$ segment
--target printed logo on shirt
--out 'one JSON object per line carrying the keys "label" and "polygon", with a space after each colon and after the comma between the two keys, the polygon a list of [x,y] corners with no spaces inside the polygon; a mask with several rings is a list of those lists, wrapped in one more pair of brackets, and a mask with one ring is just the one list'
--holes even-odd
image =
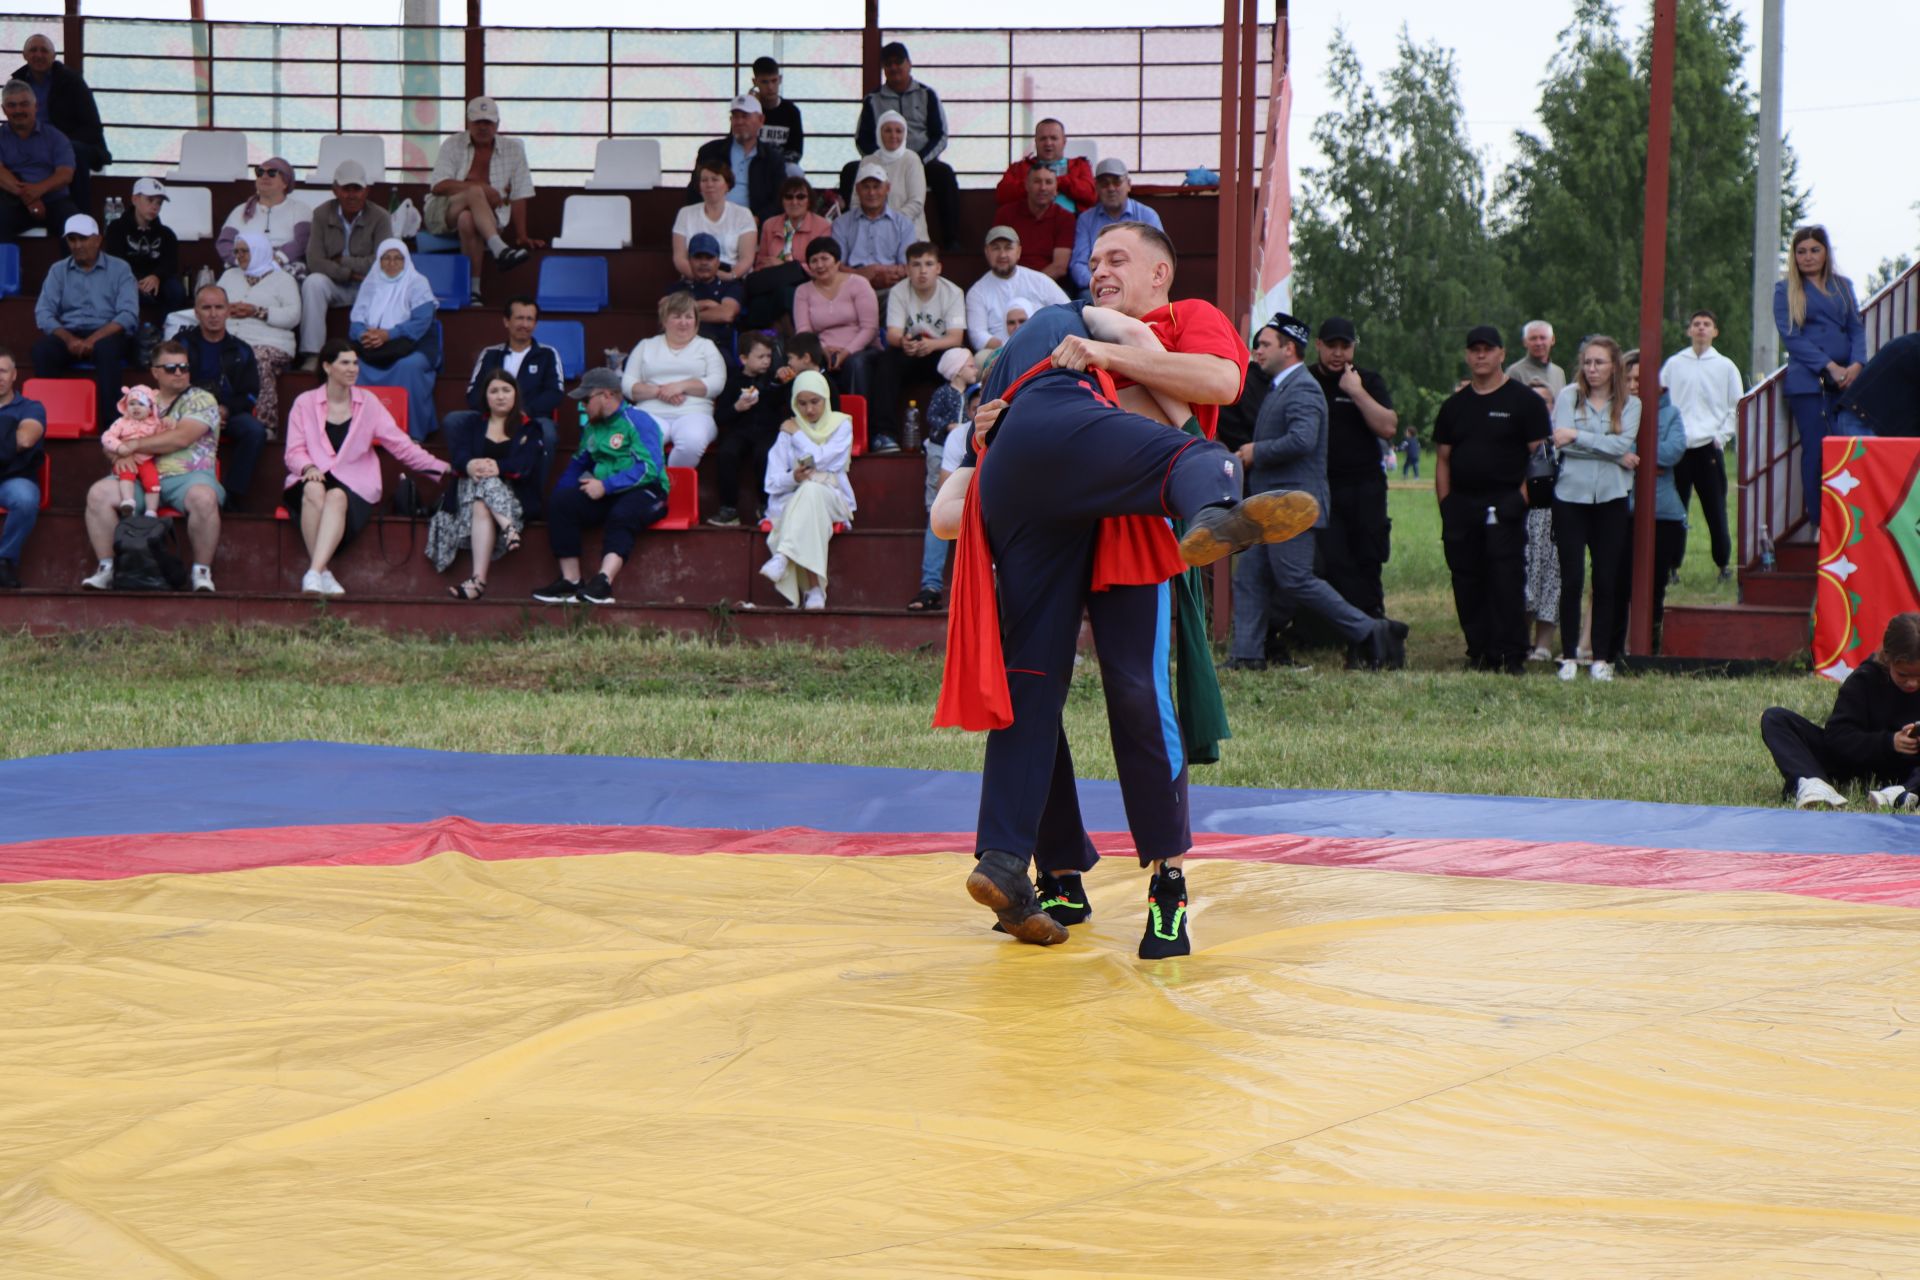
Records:
{"label": "printed logo on shirt", "polygon": [[1512,416],[1509,412],[1505,411],[1490,410],[1486,416],[1490,419],[1506,419]]}

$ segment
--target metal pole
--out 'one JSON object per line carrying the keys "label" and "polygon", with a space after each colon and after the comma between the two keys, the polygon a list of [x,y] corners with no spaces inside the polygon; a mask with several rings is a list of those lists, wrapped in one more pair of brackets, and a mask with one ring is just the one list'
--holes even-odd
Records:
{"label": "metal pole", "polygon": [[[80,0],[66,0],[62,25],[62,46],[59,52],[64,63],[77,74],[84,74],[84,24],[82,18]],[[194,1],[197,10],[199,0]]]}
{"label": "metal pole", "polygon": [[1782,153],[1782,81],[1784,0],[1763,0],[1761,40],[1761,82],[1758,127],[1758,160],[1754,218],[1751,359],[1748,382],[1757,383],[1771,373],[1778,363],[1777,335],[1772,314],[1772,292],[1779,273],[1778,260],[1781,242],[1780,211]]}
{"label": "metal pole", "polygon": [[[1645,196],[1640,335],[1640,377],[1641,417],[1637,449],[1641,462],[1635,473],[1635,499],[1630,640],[1633,650],[1643,655],[1652,652],[1652,617],[1656,462],[1658,447],[1659,370],[1662,363],[1662,320],[1669,194],[1669,165],[1672,116],[1677,0],[1655,0]],[[1595,618],[1596,640],[1599,627],[1611,625],[1608,620]]]}
{"label": "metal pole", "polygon": [[1239,48],[1240,0],[1223,0],[1219,182],[1217,195],[1216,260],[1216,305],[1231,315],[1234,305],[1233,274],[1234,249],[1240,237],[1237,163],[1239,116],[1237,102],[1240,56]]}
{"label": "metal pole", "polygon": [[1238,325],[1244,325],[1251,310],[1253,259],[1258,232],[1254,214],[1259,185],[1259,172],[1254,163],[1254,123],[1258,81],[1259,47],[1258,0],[1244,0],[1241,28],[1241,72],[1239,92],[1239,157],[1236,168],[1241,177],[1238,223],[1240,233],[1235,246],[1234,283],[1235,307],[1229,317]]}
{"label": "metal pole", "polygon": [[484,81],[486,61],[484,28],[482,24],[482,0],[467,0],[463,61],[463,78],[465,95],[468,100],[485,94]]}
{"label": "metal pole", "polygon": [[862,37],[862,60],[864,79],[861,91],[863,96],[879,83],[881,77],[880,54],[882,43],[879,22],[879,0],[865,0]]}

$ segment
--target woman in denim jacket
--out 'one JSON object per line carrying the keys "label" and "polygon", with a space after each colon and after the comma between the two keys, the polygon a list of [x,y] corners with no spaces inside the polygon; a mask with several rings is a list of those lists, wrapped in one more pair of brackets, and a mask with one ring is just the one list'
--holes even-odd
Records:
{"label": "woman in denim jacket", "polygon": [[1774,319],[1788,356],[1783,392],[1801,440],[1803,493],[1807,520],[1817,527],[1820,519],[1821,444],[1826,436],[1871,434],[1854,414],[1840,406],[1840,396],[1861,372],[1866,357],[1864,331],[1852,282],[1836,272],[1827,231],[1821,226],[1804,226],[1793,233],[1785,278],[1776,284],[1773,302]]}
{"label": "woman in denim jacket", "polygon": [[1559,394],[1554,405],[1552,442],[1561,454],[1555,490],[1553,529],[1560,562],[1560,680],[1576,679],[1586,561],[1591,558],[1594,586],[1591,677],[1596,680],[1610,681],[1619,655],[1614,622],[1619,609],[1620,573],[1630,532],[1629,495],[1638,458],[1633,449],[1638,436],[1640,404],[1627,394],[1627,380],[1621,347],[1608,336],[1586,338],[1579,351],[1575,377]]}

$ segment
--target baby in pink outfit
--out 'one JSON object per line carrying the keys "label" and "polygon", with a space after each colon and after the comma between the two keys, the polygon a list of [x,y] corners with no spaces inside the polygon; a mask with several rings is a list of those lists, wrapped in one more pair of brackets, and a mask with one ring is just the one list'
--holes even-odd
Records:
{"label": "baby in pink outfit", "polygon": [[[108,447],[124,446],[167,430],[167,425],[158,414],[153,389],[145,386],[123,387],[123,397],[117,407],[121,416],[103,433],[102,442]],[[123,514],[132,514],[136,508],[136,494],[144,490],[146,514],[156,514],[159,504],[159,478],[154,458],[148,454],[116,459],[113,469],[121,492],[119,507]]]}

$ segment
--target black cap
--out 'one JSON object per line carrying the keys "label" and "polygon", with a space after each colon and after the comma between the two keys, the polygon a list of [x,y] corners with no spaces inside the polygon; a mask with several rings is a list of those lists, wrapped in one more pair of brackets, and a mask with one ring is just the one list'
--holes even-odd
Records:
{"label": "black cap", "polygon": [[1334,316],[1324,320],[1318,330],[1318,338],[1323,341],[1342,341],[1353,344],[1357,339],[1357,334],[1352,321],[1344,317]]}
{"label": "black cap", "polygon": [[905,61],[911,62],[910,54],[903,42],[893,41],[884,45],[880,51],[880,58],[883,63]]}
{"label": "black cap", "polygon": [[1276,313],[1269,320],[1266,327],[1273,327],[1285,338],[1292,342],[1299,350],[1304,351],[1311,337],[1310,332],[1302,321],[1286,313]]}
{"label": "black cap", "polygon": [[1466,337],[1465,346],[1469,348],[1480,345],[1504,349],[1504,341],[1497,327],[1490,325],[1480,325],[1471,329]]}

